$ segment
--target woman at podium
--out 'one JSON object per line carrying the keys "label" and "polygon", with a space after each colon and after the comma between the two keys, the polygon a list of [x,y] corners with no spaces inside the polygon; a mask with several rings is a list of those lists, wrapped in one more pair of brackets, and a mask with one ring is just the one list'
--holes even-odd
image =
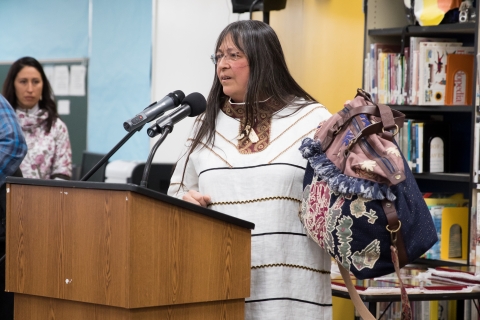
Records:
{"label": "woman at podium", "polygon": [[51,86],[40,63],[32,57],[23,57],[13,63],[8,73],[3,86],[3,94],[15,110],[27,143],[28,151],[26,156],[21,164],[20,168],[24,177],[42,179],[70,179],[72,174],[72,160],[71,149],[68,131],[66,125],[59,117]]}
{"label": "woman at podium", "polygon": [[330,256],[306,236],[298,217],[302,194],[302,186],[306,163],[298,149],[303,138],[313,135],[318,123],[330,117],[330,112],[298,85],[288,71],[280,43],[277,36],[271,27],[260,21],[249,20],[234,22],[226,27],[219,36],[211,59],[215,67],[214,81],[207,102],[206,112],[198,118],[173,175],[168,194],[184,200],[255,223],[255,228],[252,232],[252,243],[251,295],[246,300],[246,319],[331,319]]}

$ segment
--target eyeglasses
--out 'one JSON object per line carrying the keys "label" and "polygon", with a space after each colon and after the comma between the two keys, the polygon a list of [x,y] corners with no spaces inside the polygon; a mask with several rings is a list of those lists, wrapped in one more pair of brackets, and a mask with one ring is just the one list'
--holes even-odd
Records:
{"label": "eyeglasses", "polygon": [[222,53],[212,54],[210,58],[212,62],[212,63],[216,65],[218,63],[219,63],[224,57],[227,62],[236,61],[240,58],[240,56],[239,52],[233,52],[225,54]]}

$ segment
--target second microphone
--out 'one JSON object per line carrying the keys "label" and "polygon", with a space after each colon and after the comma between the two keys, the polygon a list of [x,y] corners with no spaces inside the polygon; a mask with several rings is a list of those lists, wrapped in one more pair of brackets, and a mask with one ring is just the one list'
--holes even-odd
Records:
{"label": "second microphone", "polygon": [[182,101],[182,105],[167,115],[163,116],[157,120],[155,124],[150,127],[147,131],[148,136],[153,137],[157,136],[159,134],[163,134],[166,127],[170,127],[169,128],[170,133],[173,129],[174,124],[175,124],[188,116],[193,117],[198,116],[206,110],[206,101],[203,95],[197,92],[194,92],[185,97],[186,98]]}

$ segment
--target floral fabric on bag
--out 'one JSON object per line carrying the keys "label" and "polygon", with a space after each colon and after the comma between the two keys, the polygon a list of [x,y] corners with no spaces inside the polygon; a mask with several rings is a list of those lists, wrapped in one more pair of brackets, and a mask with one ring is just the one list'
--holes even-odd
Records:
{"label": "floral fabric on bag", "polygon": [[53,123],[49,133],[46,132],[46,120],[48,117],[48,111],[41,109],[34,111],[30,110],[27,112],[17,109],[16,111],[18,119],[23,131],[28,147],[28,152],[20,166],[23,176],[27,178],[48,179],[59,175],[64,176],[71,177],[72,173],[72,162],[71,147],[67,128],[64,122],[58,119]]}

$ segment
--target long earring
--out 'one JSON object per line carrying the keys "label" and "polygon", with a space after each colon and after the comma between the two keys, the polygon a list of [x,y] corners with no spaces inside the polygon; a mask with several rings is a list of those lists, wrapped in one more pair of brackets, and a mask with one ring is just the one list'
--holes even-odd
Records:
{"label": "long earring", "polygon": [[42,101],[43,96],[41,95],[39,100]]}

